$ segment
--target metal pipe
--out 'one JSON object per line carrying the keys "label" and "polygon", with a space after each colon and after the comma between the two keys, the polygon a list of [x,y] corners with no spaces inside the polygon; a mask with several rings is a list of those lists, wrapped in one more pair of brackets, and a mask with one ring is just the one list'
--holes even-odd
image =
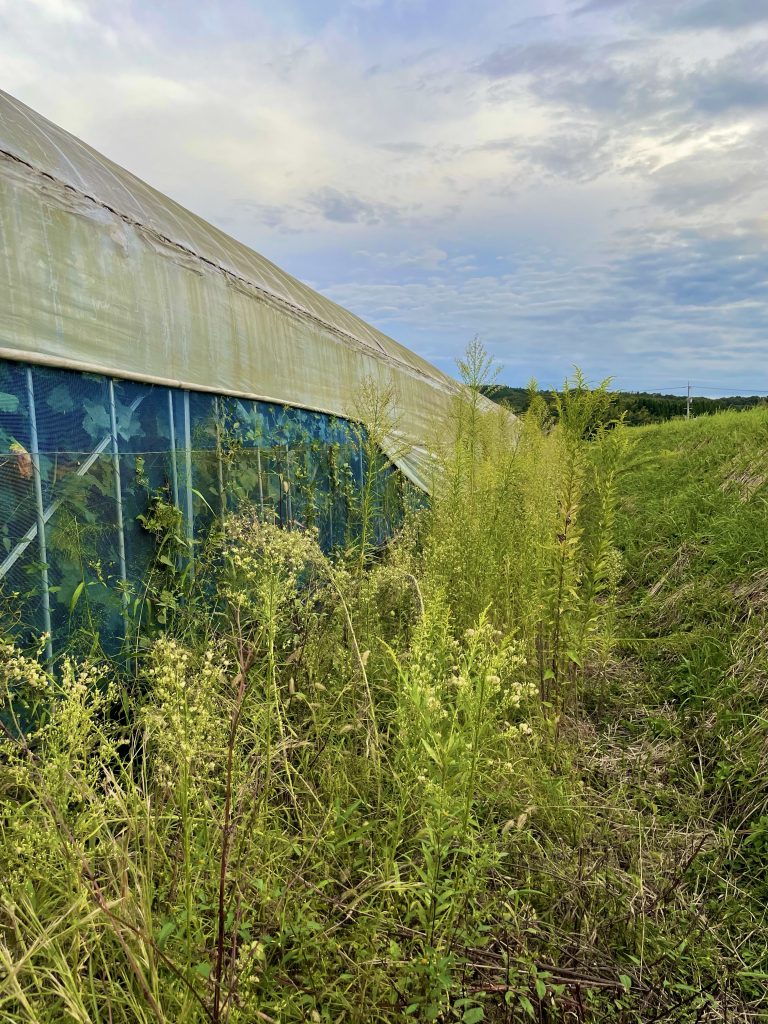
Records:
{"label": "metal pipe", "polygon": [[126,631],[128,626],[128,609],[129,601],[127,587],[128,582],[127,575],[123,507],[118,439],[114,381],[110,379],[108,385],[113,466],[118,536],[118,553],[120,576],[123,586],[122,594],[123,614]]}
{"label": "metal pipe", "polygon": [[218,395],[215,399],[216,430],[217,448],[217,465],[219,496],[220,502],[222,520],[226,513],[226,502],[224,486],[223,461],[222,452],[222,426],[221,401]]}
{"label": "metal pipe", "polygon": [[17,350],[0,345],[0,358],[14,362],[21,361],[53,368],[72,370],[82,373],[93,373],[101,376],[111,375],[118,379],[130,380],[142,384],[150,384],[182,390],[189,390],[209,394],[225,394],[230,397],[269,404],[282,405],[293,409],[313,411],[337,418],[341,415],[338,409],[310,403],[286,400],[281,394],[270,394],[224,388],[218,385],[208,385],[195,381],[178,379],[145,373],[134,372],[117,367],[75,359],[30,352],[21,353]]}
{"label": "metal pipe", "polygon": [[192,471],[191,430],[189,391],[184,391],[184,429],[185,451],[185,471],[186,510],[186,531],[189,548],[190,562],[194,569],[194,519],[193,504]]}
{"label": "metal pipe", "polygon": [[44,512],[39,454],[39,447],[32,370],[27,366],[26,373],[27,391],[30,422],[30,440],[36,507],[37,530],[41,568],[43,616],[44,628],[47,635],[46,644],[46,656],[49,663],[53,660],[51,615],[50,608],[50,597]]}
{"label": "metal pipe", "polygon": [[172,492],[174,505],[178,508],[180,507],[179,500],[178,470],[176,444],[176,438],[173,403],[173,393],[169,388],[167,392],[168,400],[169,426],[172,481]]}
{"label": "metal pipe", "polygon": [[263,488],[262,469],[260,447],[257,446],[256,450],[257,460],[258,484],[259,495],[260,513],[262,521],[264,520],[264,497]]}
{"label": "metal pipe", "polygon": [[336,499],[336,487],[335,483],[336,469],[334,450],[332,444],[328,450],[328,511],[330,548],[333,548],[335,542],[333,512]]}
{"label": "metal pipe", "polygon": [[286,503],[287,525],[288,529],[292,530],[292,504],[291,485],[292,487],[290,468],[291,468],[290,457],[290,451],[287,445],[285,446],[286,458],[286,468],[285,480],[286,486]]}

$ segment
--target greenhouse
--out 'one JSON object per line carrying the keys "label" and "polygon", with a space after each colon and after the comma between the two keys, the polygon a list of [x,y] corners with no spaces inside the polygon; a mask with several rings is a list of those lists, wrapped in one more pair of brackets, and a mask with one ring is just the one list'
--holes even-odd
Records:
{"label": "greenhouse", "polygon": [[119,636],[155,546],[145,515],[159,494],[179,510],[192,566],[196,544],[217,517],[247,498],[264,516],[289,528],[316,528],[326,549],[344,543],[354,497],[368,470],[354,409],[366,381],[392,391],[395,428],[382,442],[391,469],[377,475],[380,540],[391,532],[410,493],[430,490],[428,443],[446,417],[458,385],[427,362],[160,193],[7,94],[0,92],[0,584],[6,624],[18,633],[47,634],[49,657],[83,612],[82,591],[101,607],[103,630]]}

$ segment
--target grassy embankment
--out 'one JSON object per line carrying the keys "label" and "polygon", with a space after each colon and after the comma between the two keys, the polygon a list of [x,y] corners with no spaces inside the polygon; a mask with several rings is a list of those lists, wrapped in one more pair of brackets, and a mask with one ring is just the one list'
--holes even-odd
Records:
{"label": "grassy embankment", "polygon": [[622,587],[623,660],[617,660],[610,704],[598,717],[606,754],[606,786],[623,792],[642,817],[681,839],[681,868],[669,881],[693,912],[691,931],[680,954],[711,948],[713,987],[721,996],[720,1019],[740,1019],[736,1009],[741,999],[755,999],[765,1015],[768,984],[768,649],[768,410],[758,409],[687,422],[683,420],[633,431],[633,453],[622,486],[621,516],[617,534],[625,555],[626,577]]}
{"label": "grassy embankment", "polygon": [[[174,574],[182,540],[167,509],[154,511],[161,553],[146,593],[171,594],[169,622],[135,637],[139,684],[103,658],[62,663],[53,675],[6,644],[0,649],[6,723],[0,784],[0,1021],[55,1023],[381,1021],[748,1021],[765,1012],[768,829],[765,708],[768,558],[766,463],[768,416],[761,410],[633,431],[600,427],[610,405],[604,389],[590,393],[579,380],[563,394],[556,428],[535,400],[513,445],[500,418],[480,415],[476,394],[486,379],[483,353],[474,348],[464,367],[467,389],[445,450],[442,489],[381,559],[367,546],[376,494],[362,495],[357,545],[329,560],[308,536],[265,527],[249,512],[229,519],[198,559],[197,576]],[[22,739],[11,709],[37,716],[38,731]],[[369,422],[372,446],[385,426],[380,404]]]}

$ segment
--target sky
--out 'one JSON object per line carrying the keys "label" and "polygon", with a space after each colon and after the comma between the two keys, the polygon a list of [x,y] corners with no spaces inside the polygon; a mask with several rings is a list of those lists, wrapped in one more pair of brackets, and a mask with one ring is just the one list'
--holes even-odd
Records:
{"label": "sky", "polygon": [[611,375],[617,388],[682,391],[690,379],[695,393],[768,391],[768,0],[197,0],[0,0],[0,86],[142,178],[450,373],[470,340],[479,335],[507,384],[556,386],[578,366],[595,382]]}

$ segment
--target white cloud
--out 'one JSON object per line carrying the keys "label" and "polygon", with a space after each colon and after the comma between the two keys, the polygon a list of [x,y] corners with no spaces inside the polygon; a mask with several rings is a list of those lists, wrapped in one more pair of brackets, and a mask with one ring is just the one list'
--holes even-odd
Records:
{"label": "white cloud", "polygon": [[[153,4],[127,0],[0,0],[0,56],[5,88],[163,190],[445,365],[477,330],[514,372],[567,370],[576,351],[600,368],[614,360],[627,369],[667,346],[678,355],[657,359],[693,359],[696,338],[735,359],[732,338],[744,349],[765,344],[766,308],[759,294],[735,272],[739,246],[752,268],[754,242],[765,238],[764,152],[768,133],[765,24],[751,1],[718,29],[717,6],[688,4],[674,19],[667,5],[591,1],[588,14],[573,17],[574,3],[521,0],[512,19],[503,4],[444,0],[439,20],[427,2],[344,0],[321,6],[295,0],[276,5],[229,0],[219,5]],[[702,277],[699,262],[705,252],[714,277]],[[713,354],[708,364],[722,372],[722,360]]]}
{"label": "white cloud", "polygon": [[74,0],[22,0],[27,4],[39,15],[55,23],[82,25],[92,21],[88,4]]}

